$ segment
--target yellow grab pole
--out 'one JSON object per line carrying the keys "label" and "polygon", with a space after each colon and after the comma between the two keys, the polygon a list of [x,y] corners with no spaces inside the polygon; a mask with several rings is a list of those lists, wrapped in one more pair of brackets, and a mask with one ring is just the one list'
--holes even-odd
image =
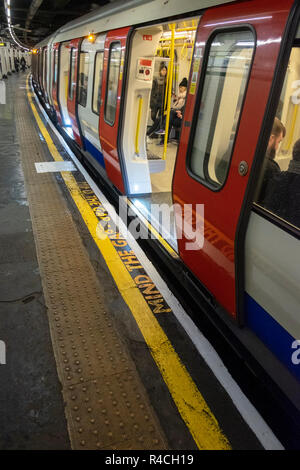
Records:
{"label": "yellow grab pole", "polygon": [[[175,40],[176,38],[176,40],[183,39],[190,39],[189,36],[185,35],[179,35],[181,36],[176,36]],[[171,40],[171,37],[166,37],[168,38],[162,38],[158,41],[161,42],[167,42],[165,41],[171,42],[172,38]]]}
{"label": "yellow grab pole", "polygon": [[196,27],[192,26],[193,27],[188,27],[180,28],[176,29],[176,32],[192,31],[196,31]]}
{"label": "yellow grab pole", "polygon": [[172,87],[173,79],[173,75],[174,53],[174,36],[175,28],[176,24],[172,24],[168,26],[170,26],[172,35],[171,38],[170,64],[169,85],[167,92],[168,92],[167,105],[167,109],[166,120],[165,129],[164,146],[162,159],[165,160],[166,156],[167,148],[168,134],[170,118],[171,98]]}
{"label": "yellow grab pole", "polygon": [[[168,94],[169,81],[170,71],[170,67],[168,67],[166,83],[165,91],[164,102],[163,111],[163,115],[167,114],[166,113],[167,98]],[[168,45],[167,47],[169,47]]]}
{"label": "yellow grab pole", "polygon": [[[187,48],[190,48],[194,46],[194,42],[193,41],[189,43],[179,43],[177,44],[176,42],[176,47],[181,47],[185,45],[186,45]],[[162,44],[161,49],[170,49],[170,46],[168,45],[163,45]]]}
{"label": "yellow grab pole", "polygon": [[139,100],[138,111],[137,118],[137,122],[135,140],[135,154],[138,155],[139,155],[139,135],[140,131],[141,115],[143,100],[142,96],[140,95],[138,96]]}

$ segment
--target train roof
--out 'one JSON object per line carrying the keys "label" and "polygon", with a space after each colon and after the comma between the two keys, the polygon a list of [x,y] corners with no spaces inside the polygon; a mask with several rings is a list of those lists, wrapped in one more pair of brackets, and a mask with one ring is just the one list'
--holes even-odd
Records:
{"label": "train roof", "polygon": [[66,24],[53,34],[36,45],[36,47],[41,47],[46,45],[50,42],[60,42],[69,40],[74,38],[87,36],[90,32],[97,33],[132,25],[136,25],[151,21],[167,18],[174,16],[188,14],[194,11],[198,11],[202,9],[227,3],[232,3],[232,0],[190,0],[186,1],[182,0],[130,0],[126,2],[122,0],[108,4]]}

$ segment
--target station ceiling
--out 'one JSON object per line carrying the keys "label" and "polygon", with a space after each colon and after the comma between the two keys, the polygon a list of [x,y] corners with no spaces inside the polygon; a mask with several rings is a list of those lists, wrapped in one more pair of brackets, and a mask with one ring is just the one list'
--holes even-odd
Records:
{"label": "station ceiling", "polygon": [[[113,1],[114,0],[11,0],[11,24],[14,25],[14,32],[21,43],[29,46],[33,46],[63,25],[93,10]],[[6,16],[4,5],[4,1],[0,0],[0,36],[3,38],[10,37],[7,27]]]}

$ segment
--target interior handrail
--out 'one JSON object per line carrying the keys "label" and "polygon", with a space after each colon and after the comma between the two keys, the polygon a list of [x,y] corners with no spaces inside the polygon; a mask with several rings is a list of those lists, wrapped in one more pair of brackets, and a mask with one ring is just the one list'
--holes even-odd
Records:
{"label": "interior handrail", "polygon": [[135,139],[135,154],[138,155],[139,155],[140,151],[139,150],[139,139],[140,129],[142,109],[143,101],[143,97],[140,95],[138,95],[139,102],[138,106],[137,121]]}
{"label": "interior handrail", "polygon": [[175,33],[175,28],[176,24],[169,25],[172,34],[171,37],[170,62],[169,68],[170,66],[169,85],[168,90],[167,105],[166,122],[165,127],[164,146],[162,159],[165,160],[166,158],[167,147],[168,137],[169,125],[170,117],[171,101],[171,97],[173,78],[174,55]]}

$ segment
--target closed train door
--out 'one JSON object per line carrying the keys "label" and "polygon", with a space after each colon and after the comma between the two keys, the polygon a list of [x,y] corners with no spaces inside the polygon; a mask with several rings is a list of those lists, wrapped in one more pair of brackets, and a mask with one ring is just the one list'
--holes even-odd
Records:
{"label": "closed train door", "polygon": [[244,198],[267,103],[283,34],[292,2],[288,0],[284,5],[280,0],[243,2],[243,9],[233,4],[207,10],[200,20],[196,38],[185,112],[173,183],[173,202],[179,205],[184,220],[176,218],[179,254],[187,266],[234,319],[243,322],[243,306],[244,286],[238,283],[237,268],[245,254],[235,245]]}
{"label": "closed train door", "polygon": [[122,164],[118,152],[119,124],[120,108],[123,80],[124,59],[128,36],[131,29],[129,26],[118,30],[111,31],[106,35],[104,55],[103,76],[102,99],[101,98],[99,129],[100,127],[100,140],[107,174],[112,183],[123,193],[125,186],[123,181]]}
{"label": "closed train door", "polygon": [[44,97],[45,101],[48,102],[47,84],[48,64],[48,49],[46,45],[42,50],[43,58],[42,80],[42,85]]}
{"label": "closed train door", "polygon": [[78,107],[78,115],[81,128],[84,147],[98,164],[104,167],[104,162],[99,139],[99,118],[101,95],[103,66],[104,52],[105,34],[100,34],[92,43],[88,38],[84,39],[81,46],[79,62],[79,72]]}
{"label": "closed train door", "polygon": [[67,96],[67,107],[72,127],[74,138],[78,145],[82,148],[82,143],[80,125],[78,117],[77,95],[78,91],[78,83],[77,76],[78,78],[79,51],[80,45],[82,41],[81,37],[73,40],[69,43],[70,54],[69,71],[68,93]]}

